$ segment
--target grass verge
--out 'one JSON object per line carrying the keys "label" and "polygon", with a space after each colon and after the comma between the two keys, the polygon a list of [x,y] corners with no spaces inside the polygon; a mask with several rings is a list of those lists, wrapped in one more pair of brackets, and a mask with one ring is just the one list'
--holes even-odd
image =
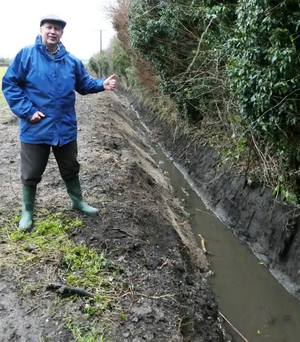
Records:
{"label": "grass verge", "polygon": [[[59,282],[71,287],[79,287],[93,294],[93,298],[79,297],[75,295],[66,298],[58,298],[51,303],[63,314],[64,325],[69,328],[77,342],[83,341],[88,342],[105,341],[110,334],[110,322],[116,319],[122,319],[122,312],[119,304],[120,296],[126,286],[122,268],[109,260],[103,253],[99,254],[96,250],[88,248],[84,243],[76,244],[70,237],[70,232],[77,234],[75,229],[84,229],[84,223],[79,218],[70,218],[63,214],[47,215],[43,212],[35,222],[34,231],[25,233],[14,228],[20,217],[13,217],[0,228],[0,238],[2,242],[2,247],[0,253],[0,270],[11,269],[18,280],[20,295],[25,298],[34,292],[36,297],[45,292],[45,287],[52,282]],[[77,306],[80,301],[81,313],[72,308],[72,303]]]}

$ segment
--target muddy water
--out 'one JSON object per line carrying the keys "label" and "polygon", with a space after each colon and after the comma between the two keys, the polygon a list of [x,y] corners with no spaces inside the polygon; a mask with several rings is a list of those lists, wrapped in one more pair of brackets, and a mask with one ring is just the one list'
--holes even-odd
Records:
{"label": "muddy water", "polygon": [[[260,263],[247,246],[238,239],[228,227],[224,226],[214,214],[206,208],[203,202],[194,190],[191,181],[185,179],[183,170],[179,171],[175,164],[169,161],[159,146],[155,145],[153,157],[163,170],[168,172],[176,197],[182,199],[186,210],[191,216],[191,222],[196,239],[200,243],[199,233],[205,238],[207,250],[213,255],[207,257],[211,263],[211,268],[215,274],[208,280],[219,301],[219,310],[242,334],[250,342],[262,341],[279,342],[300,342],[300,302],[289,294],[281,284],[273,277],[265,266]],[[228,327],[235,341],[244,341],[235,332]]]}
{"label": "muddy water", "polygon": [[[162,170],[167,172],[176,197],[182,200],[186,211],[190,214],[190,220],[196,240],[201,245],[199,234],[206,239],[206,247],[210,254],[208,258],[214,275],[209,278],[209,282],[219,302],[219,310],[244,337],[240,337],[228,324],[226,328],[236,342],[242,341],[255,342],[300,342],[300,301],[290,295],[282,285],[275,279],[264,265],[256,258],[247,245],[240,241],[229,228],[224,225],[204,204],[197,189],[181,167],[170,160],[158,144],[153,144],[153,158],[160,166]],[[141,127],[149,132],[146,126],[140,121]],[[134,111],[138,118],[139,114]]]}

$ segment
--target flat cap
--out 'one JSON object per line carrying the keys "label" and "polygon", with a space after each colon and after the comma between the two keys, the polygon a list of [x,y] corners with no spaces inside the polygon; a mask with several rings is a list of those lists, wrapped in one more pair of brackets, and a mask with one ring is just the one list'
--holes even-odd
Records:
{"label": "flat cap", "polygon": [[46,22],[57,22],[61,24],[63,28],[65,27],[67,23],[62,19],[58,16],[53,14],[49,14],[51,15],[47,15],[41,18],[40,25],[41,26]]}

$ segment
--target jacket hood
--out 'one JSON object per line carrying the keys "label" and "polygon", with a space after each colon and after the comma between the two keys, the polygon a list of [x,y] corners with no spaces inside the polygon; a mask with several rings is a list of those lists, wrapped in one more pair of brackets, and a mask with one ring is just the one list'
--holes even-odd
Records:
{"label": "jacket hood", "polygon": [[[42,43],[42,40],[41,35],[38,35],[36,38],[35,42],[35,46],[44,54],[51,58],[47,49],[45,45],[45,44]],[[68,53],[64,45],[63,45],[61,41],[60,41],[58,45],[59,45],[60,50],[58,52],[55,56],[55,59],[60,59],[62,58]]]}

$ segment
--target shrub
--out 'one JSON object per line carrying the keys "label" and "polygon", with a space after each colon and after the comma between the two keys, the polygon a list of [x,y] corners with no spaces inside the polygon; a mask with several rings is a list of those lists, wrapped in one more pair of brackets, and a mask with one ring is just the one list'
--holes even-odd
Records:
{"label": "shrub", "polygon": [[240,0],[237,12],[237,18],[233,37],[229,40],[230,58],[227,68],[232,90],[235,92],[242,118],[248,125],[247,132],[253,132],[258,138],[262,151],[267,144],[269,149],[278,155],[281,163],[287,163],[288,167],[295,167],[300,158],[298,144],[300,136],[300,62],[299,58],[300,48],[299,34],[300,22],[300,5],[298,0],[277,1],[273,0]]}
{"label": "shrub", "polygon": [[99,65],[96,60],[96,59],[92,57],[89,59],[88,66],[96,75],[98,78],[99,72]]}
{"label": "shrub", "polygon": [[212,107],[215,112],[215,101],[219,101],[225,91],[224,84],[221,79],[224,66],[224,46],[222,42],[226,40],[226,34],[219,35],[221,29],[217,23],[223,18],[225,27],[229,23],[229,15],[232,17],[231,5],[215,5],[213,1],[207,1],[211,4],[204,7],[205,1],[200,5],[195,1],[190,2],[174,1],[132,0],[130,14],[130,37],[132,46],[150,62],[157,76],[161,90],[176,102],[183,117],[195,122],[202,120],[206,112]]}
{"label": "shrub", "polygon": [[98,61],[99,70],[100,74],[100,77],[107,77],[109,73],[110,69],[110,66],[107,58],[104,52],[102,51],[100,54]]}

